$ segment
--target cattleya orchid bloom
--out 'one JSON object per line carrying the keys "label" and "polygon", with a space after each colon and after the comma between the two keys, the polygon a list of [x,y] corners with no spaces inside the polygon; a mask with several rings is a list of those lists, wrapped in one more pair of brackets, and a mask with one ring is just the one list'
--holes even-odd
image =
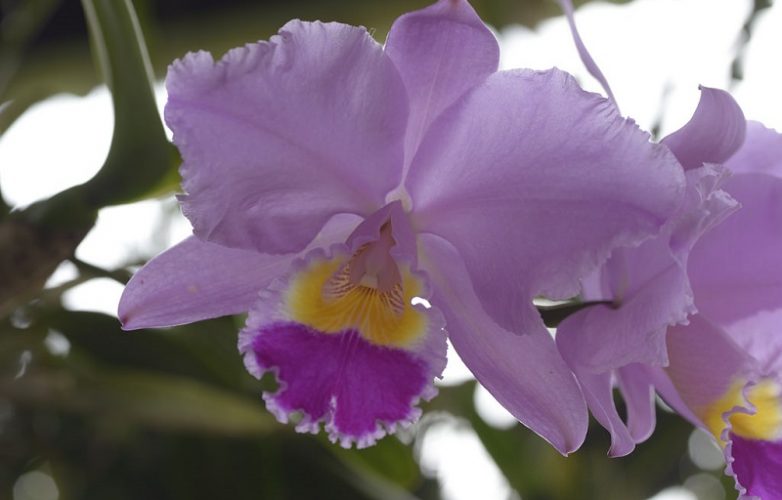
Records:
{"label": "cattleya orchid bloom", "polygon": [[[595,306],[567,318],[558,330],[557,344],[578,379],[594,417],[612,433],[611,455],[624,455],[649,436],[654,428],[653,389],[683,417],[711,433],[724,449],[728,473],[733,475],[742,498],[782,499],[782,336],[778,330],[782,313],[782,135],[755,122],[746,122],[740,108],[726,92],[705,88],[693,118],[683,128],[662,140],[687,170],[690,193],[688,201],[658,237],[631,249],[618,249],[602,269],[584,282],[584,297],[615,301],[614,307]],[[627,403],[627,423],[620,420],[612,398],[612,375]],[[572,9],[565,8],[574,31]],[[590,57],[585,61],[588,67],[596,68]],[[717,172],[726,168],[727,179]],[[580,52],[586,53],[579,38]]]}
{"label": "cattleya orchid bloom", "polygon": [[191,53],[171,65],[166,82],[169,98],[164,115],[184,160],[182,208],[194,227],[194,235],[151,261],[128,282],[118,312],[125,329],[175,325],[222,315],[250,312],[238,344],[250,374],[276,373],[279,391],[263,395],[269,409],[282,423],[298,413],[297,430],[317,432],[322,423],[333,441],[364,446],[418,417],[417,401],[434,396],[433,382],[445,366],[445,333],[477,379],[517,418],[565,454],[580,446],[587,428],[587,409],[577,384],[532,303],[533,297],[567,298],[578,292],[579,280],[603,262],[615,246],[636,244],[657,233],[682,202],[685,176],[671,153],[618,114],[609,101],[580,89],[572,77],[560,71],[497,71],[499,49],[494,37],[465,0],[441,0],[426,9],[404,15],[395,21],[383,48],[362,28],[335,23],[290,21],[272,39],[232,50],[216,63],[207,52]]}

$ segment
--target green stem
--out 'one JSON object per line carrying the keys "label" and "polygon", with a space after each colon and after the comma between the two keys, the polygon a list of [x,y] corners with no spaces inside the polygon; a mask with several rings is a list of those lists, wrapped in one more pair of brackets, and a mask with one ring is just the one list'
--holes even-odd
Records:
{"label": "green stem", "polygon": [[115,118],[115,125],[110,152],[100,172],[83,186],[89,204],[95,208],[132,201],[143,197],[162,183],[178,162],[176,151],[168,141],[157,109],[153,88],[154,77],[139,23],[130,0],[82,0],[96,59],[107,85],[111,89]]}
{"label": "green stem", "polygon": [[83,261],[74,256],[69,259],[77,268],[80,274],[88,279],[97,278],[108,278],[124,285],[128,282],[131,276],[130,272],[124,269],[108,270]]}
{"label": "green stem", "polygon": [[555,328],[564,320],[571,315],[590,307],[601,305],[615,307],[615,304],[609,301],[595,301],[591,302],[570,302],[549,306],[536,305],[536,307],[542,318],[546,326],[550,328]]}

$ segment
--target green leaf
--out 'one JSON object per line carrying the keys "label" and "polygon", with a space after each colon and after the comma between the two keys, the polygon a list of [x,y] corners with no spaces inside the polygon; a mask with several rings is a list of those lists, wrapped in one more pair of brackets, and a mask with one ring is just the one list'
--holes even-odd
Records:
{"label": "green leaf", "polygon": [[116,317],[94,312],[57,310],[44,313],[40,320],[46,327],[56,330],[65,335],[72,344],[91,356],[113,366],[131,369],[140,369],[186,376],[234,390],[238,388],[245,388],[254,398],[261,390],[258,383],[246,371],[236,346],[238,330],[229,316],[168,329],[131,331],[122,331]]}
{"label": "green leaf", "polygon": [[168,142],[156,106],[152,84],[154,78],[143,38],[136,15],[130,0],[82,0],[90,32],[92,45],[105,81],[112,93],[115,119],[114,130],[110,152],[100,172],[83,186],[84,193],[92,207],[97,207],[133,201],[156,189],[160,183],[167,179],[178,162],[177,150]]}
{"label": "green leaf", "polygon": [[[4,49],[0,54],[0,96],[2,96],[20,65],[23,53],[25,52],[59,5],[61,0],[29,0],[22,2],[4,3],[0,9],[3,15],[2,29],[0,29],[0,41]],[[0,126],[0,136],[4,129]]]}
{"label": "green leaf", "polygon": [[422,479],[419,466],[414,458],[412,447],[404,444],[392,435],[380,440],[374,446],[360,450],[346,449],[330,443],[326,443],[327,439],[322,439],[330,449],[332,453],[350,467],[378,477],[391,482],[405,489],[413,489],[421,483]]}
{"label": "green leaf", "polygon": [[[606,457],[611,442],[607,431],[592,420],[587,438],[580,450],[564,458],[549,444],[520,424],[506,430],[498,429],[486,423],[476,412],[473,400],[475,383],[469,382],[459,386],[441,388],[440,395],[430,403],[430,409],[438,409],[452,413],[469,423],[500,470],[514,489],[525,499],[566,499],[579,498],[587,499],[608,498],[637,499],[650,497],[665,487],[680,484],[679,472],[687,447],[687,438],[692,429],[691,425],[676,415],[661,411],[657,411],[657,428],[654,436],[648,441],[639,445],[631,456],[619,458]],[[623,402],[618,397],[617,406],[623,414]]]}
{"label": "green leaf", "polygon": [[229,436],[256,435],[282,431],[269,415],[259,398],[251,399],[187,378],[137,370],[116,370],[95,365],[88,359],[72,352],[58,367],[39,356],[33,358],[27,373],[21,379],[0,379],[0,395],[15,402],[44,409],[81,414],[115,425],[141,426],[160,430],[196,432]]}

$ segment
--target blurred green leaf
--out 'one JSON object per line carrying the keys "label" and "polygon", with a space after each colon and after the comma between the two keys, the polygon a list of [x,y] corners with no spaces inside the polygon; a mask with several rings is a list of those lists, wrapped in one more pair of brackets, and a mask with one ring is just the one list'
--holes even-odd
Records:
{"label": "blurred green leaf", "polygon": [[[521,425],[505,430],[495,428],[485,422],[477,413],[474,406],[475,382],[469,382],[459,386],[441,388],[439,396],[430,403],[428,410],[442,410],[463,418],[469,423],[511,486],[526,500],[620,498],[624,500],[644,500],[667,486],[681,484],[682,462],[686,454],[688,437],[693,427],[675,414],[657,411],[657,428],[654,438],[640,445],[630,456],[618,458],[606,457],[610,442],[607,431],[591,420],[588,438],[581,449],[567,457],[562,456],[546,442]],[[618,407],[623,411],[621,401],[617,400]],[[697,468],[690,464],[693,473]]]}
{"label": "blurred green leaf", "polygon": [[109,155],[99,173],[84,186],[85,195],[93,207],[98,207],[132,201],[144,196],[166,179],[178,163],[178,155],[175,148],[168,142],[157,109],[152,86],[154,79],[142,33],[130,0],[82,0],[90,32],[92,46],[105,81],[112,94],[115,118],[114,132]]}
{"label": "blurred green leaf", "polygon": [[92,366],[84,359],[72,354],[61,366],[53,366],[41,362],[40,356],[34,356],[25,375],[17,379],[0,379],[0,396],[20,404],[31,405],[50,410],[82,414],[115,425],[136,425],[165,430],[197,432],[224,435],[257,435],[280,429],[265,410],[259,397],[256,401],[186,378],[136,370],[121,370]]}
{"label": "blurred green leaf", "polygon": [[[404,444],[395,437],[391,436],[381,440],[374,446],[360,450],[347,449],[328,443],[334,455],[350,466],[381,477],[388,481],[392,482],[405,489],[413,489],[421,483],[422,479],[419,467],[414,458],[412,448]],[[321,441],[327,441],[324,437]]]}
{"label": "blurred green leaf", "polygon": [[[59,4],[61,0],[27,0],[19,2],[5,2],[0,5],[0,10],[3,20],[0,30],[0,42],[2,42],[3,50],[0,54],[0,95],[1,97],[21,62],[24,52],[34,38],[41,30]],[[4,129],[0,128],[0,136]]]}
{"label": "blurred green leaf", "polygon": [[[245,392],[234,380],[230,387],[215,385],[209,376],[192,377],[187,374],[204,372],[203,365],[188,355],[182,344],[160,335],[131,334],[119,331],[117,319],[97,313],[58,311],[38,316],[31,312],[29,326],[22,330],[4,326],[0,338],[0,363],[9,369],[0,371],[0,401],[4,398],[45,409],[78,413],[92,418],[121,424],[180,431],[184,430],[229,435],[263,434],[287,429],[278,425],[265,409],[258,390]],[[43,340],[52,330],[64,335],[71,346],[66,356],[51,355]],[[224,363],[226,371],[243,370],[240,358],[233,345],[234,356]],[[22,377],[14,378],[20,367],[17,360],[23,352],[28,352],[29,361]],[[249,381],[254,380],[245,372],[243,377]]]}
{"label": "blurred green leaf", "polygon": [[234,390],[247,387],[245,394],[259,395],[259,385],[245,370],[236,346],[238,330],[229,316],[168,329],[146,330],[128,332],[121,330],[118,320],[114,317],[99,313],[55,310],[45,312],[40,320],[47,327],[58,331],[65,335],[73,345],[78,347],[90,356],[116,367],[137,368],[186,376]]}
{"label": "blurred green leaf", "polygon": [[746,56],[746,51],[750,40],[753,34],[757,20],[760,18],[760,14],[765,10],[771,7],[773,0],[752,0],[752,8],[743,25],[735,55],[731,65],[731,76],[733,84],[744,79],[744,60]]}

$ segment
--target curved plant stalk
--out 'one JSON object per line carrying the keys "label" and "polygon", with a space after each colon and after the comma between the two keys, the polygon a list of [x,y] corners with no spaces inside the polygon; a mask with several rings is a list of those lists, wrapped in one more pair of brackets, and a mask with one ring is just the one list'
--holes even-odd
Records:
{"label": "curved plant stalk", "polygon": [[153,75],[139,25],[130,0],[82,0],[93,48],[104,78],[112,93],[114,112],[114,132],[110,151],[100,171],[86,183],[68,189],[46,200],[38,202],[23,210],[11,213],[0,221],[0,312],[1,318],[37,294],[48,277],[62,260],[70,257],[94,224],[98,209],[108,205],[119,204],[142,198],[168,179],[177,162],[176,150],[167,140],[157,109],[152,88]]}

